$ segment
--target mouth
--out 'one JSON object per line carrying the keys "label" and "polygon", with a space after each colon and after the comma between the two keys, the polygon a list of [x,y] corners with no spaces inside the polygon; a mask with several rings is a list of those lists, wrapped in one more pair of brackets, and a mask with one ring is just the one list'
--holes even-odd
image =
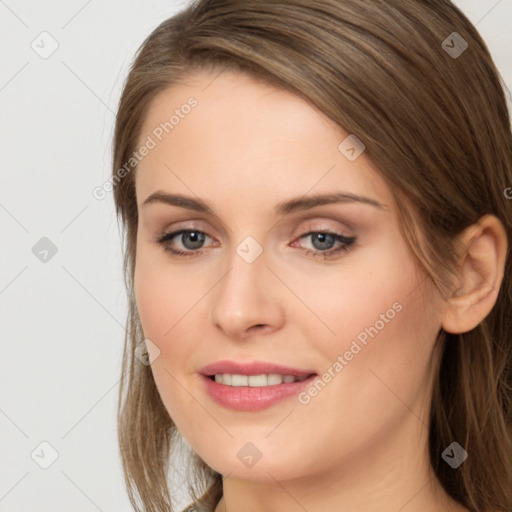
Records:
{"label": "mouth", "polygon": [[300,382],[317,374],[306,374],[301,376],[297,376],[288,374],[268,374],[248,375],[224,373],[217,373],[217,374],[206,376],[211,380],[219,384],[235,387],[249,386],[250,387],[262,387],[293,383],[294,382]]}
{"label": "mouth", "polygon": [[302,370],[265,362],[240,363],[231,361],[221,361],[204,367],[200,372],[205,392],[219,405],[232,410],[243,411],[260,411],[285,400],[295,397],[318,377],[317,373],[311,370]]}
{"label": "mouth", "polygon": [[[307,370],[300,369],[263,361],[239,362],[227,360],[223,360],[207,365],[200,370],[200,373],[219,382],[229,385],[242,386],[252,385],[244,380],[251,377],[256,386],[269,385],[292,382],[298,380],[302,380],[315,373],[313,369]],[[226,377],[224,383],[224,375]],[[266,378],[266,382],[262,379]]]}

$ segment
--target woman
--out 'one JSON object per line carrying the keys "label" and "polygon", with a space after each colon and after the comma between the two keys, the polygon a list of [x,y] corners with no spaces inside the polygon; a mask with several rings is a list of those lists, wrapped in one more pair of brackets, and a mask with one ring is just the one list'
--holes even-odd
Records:
{"label": "woman", "polygon": [[135,510],[176,511],[176,498],[169,492],[169,461],[182,440],[192,453],[185,466],[194,500],[191,511],[471,511],[512,511],[512,348],[510,315],[512,296],[510,245],[512,230],[512,142],[509,116],[498,73],[483,41],[465,16],[447,0],[414,1],[390,0],[249,0],[202,0],[161,24],[143,43],[125,83],[116,121],[112,180],[117,211],[125,230],[125,271],[130,305],[119,407],[120,448],[130,498]]}

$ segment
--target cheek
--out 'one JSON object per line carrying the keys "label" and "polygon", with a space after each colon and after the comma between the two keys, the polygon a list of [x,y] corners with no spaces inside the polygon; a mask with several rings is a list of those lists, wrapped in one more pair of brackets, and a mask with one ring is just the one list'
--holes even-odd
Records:
{"label": "cheek", "polygon": [[320,318],[308,314],[308,320],[296,318],[302,325],[301,332],[308,333],[312,347],[323,355],[325,378],[326,384],[314,399],[320,415],[322,405],[331,402],[351,410],[355,429],[360,428],[368,411],[364,408],[370,404],[385,414],[404,406],[395,394],[406,403],[413,403],[426,389],[428,366],[436,335],[440,328],[440,318],[431,302],[435,299],[425,273],[418,266],[405,244],[398,242],[379,249],[379,259],[371,261],[361,257],[352,267],[343,267],[333,280],[310,281],[301,290],[305,301]]}
{"label": "cheek", "polygon": [[340,321],[336,336],[324,336],[324,340],[334,340],[323,343],[321,348],[326,362],[322,379],[327,384],[318,386],[319,392],[311,388],[307,391],[311,396],[303,396],[303,402],[310,401],[306,408],[312,416],[325,414],[326,407],[332,411],[324,432],[327,437],[343,423],[343,431],[355,446],[363,440],[369,440],[397,425],[397,421],[413,414],[427,423],[430,376],[429,365],[434,344],[440,325],[434,309],[425,303],[430,290],[421,273],[411,263],[411,267],[398,266],[384,276],[375,275],[378,286],[366,281],[368,288],[361,287],[355,288],[351,300],[344,298],[344,321]]}
{"label": "cheek", "polygon": [[[413,302],[418,298],[411,292],[424,277],[402,240],[396,235],[372,250],[361,250],[341,260],[339,265],[326,267],[319,265],[307,272],[303,269],[280,269],[284,281],[293,283],[294,297],[291,293],[288,309],[294,320],[302,325],[302,331],[310,334],[310,341],[323,351],[333,354],[337,351],[350,348],[350,342],[358,337],[363,343],[376,329],[380,332],[386,330],[391,323],[400,324],[401,319],[419,307]],[[408,312],[404,314],[400,311],[406,308]]]}
{"label": "cheek", "polygon": [[202,335],[209,315],[207,293],[219,278],[206,271],[202,273],[185,271],[174,265],[169,264],[169,256],[163,251],[157,251],[142,242],[138,248],[134,279],[134,288],[137,308],[145,337],[154,342],[160,350],[160,357],[151,365],[158,386],[165,390],[165,395],[176,395],[179,388],[173,378],[178,379],[181,384],[185,383],[183,377],[196,374],[195,357],[200,349]]}
{"label": "cheek", "polygon": [[165,350],[166,340],[171,339],[179,328],[187,323],[186,313],[198,301],[198,296],[203,293],[199,279],[185,279],[176,268],[170,272],[167,254],[162,250],[157,251],[142,242],[137,248],[137,258],[135,267],[134,286],[137,307],[145,336],[158,342],[161,350]]}
{"label": "cheek", "polygon": [[199,289],[192,282],[190,287],[180,279],[179,272],[169,272],[165,264],[165,257],[157,257],[142,247],[138,252],[134,278],[134,288],[137,306],[145,338],[149,339],[158,346],[160,353],[151,366],[155,383],[164,404],[170,416],[176,424],[186,426],[196,415],[200,417],[200,410],[196,411],[188,393],[184,391],[188,384],[183,377],[184,372],[188,373],[188,365],[194,350],[193,338],[194,332],[187,314],[198,300]]}
{"label": "cheek", "polygon": [[[187,352],[190,348],[190,344],[185,343],[183,329],[187,324],[186,310],[185,306],[191,302],[188,296],[193,293],[190,289],[174,282],[159,257],[155,258],[154,252],[146,250],[142,243],[138,248],[134,279],[134,288],[137,307],[143,331],[144,337],[151,340],[160,350],[159,357],[155,359],[151,366],[157,387],[169,411],[168,399],[175,403],[176,387],[173,378],[176,372],[173,366],[175,362],[179,364],[188,359]],[[176,339],[180,339],[181,343],[172,343]],[[175,292],[178,285],[179,293]]]}

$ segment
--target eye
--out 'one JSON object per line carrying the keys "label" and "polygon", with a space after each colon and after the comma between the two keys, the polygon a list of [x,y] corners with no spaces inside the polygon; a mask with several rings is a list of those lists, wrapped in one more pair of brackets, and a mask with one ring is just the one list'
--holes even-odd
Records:
{"label": "eye", "polygon": [[[300,237],[300,241],[305,238],[310,238],[314,248],[312,251],[311,249],[302,247],[303,252],[307,255],[318,256],[328,259],[338,254],[338,253],[348,251],[350,247],[356,240],[355,236],[348,237],[340,233],[328,231],[310,231]],[[340,244],[336,248],[336,243]]]}
{"label": "eye", "polygon": [[[202,252],[197,249],[201,249],[206,239],[207,238],[211,238],[203,232],[198,230],[180,230],[175,232],[164,234],[157,242],[162,245],[165,251],[167,251],[174,255],[187,256],[196,256]],[[182,245],[186,249],[185,251],[174,248],[170,242],[179,235],[180,235],[179,239]]]}
{"label": "eye", "polygon": [[[164,250],[176,256],[189,257],[195,257],[201,255],[203,247],[207,238],[212,238],[202,231],[187,229],[181,230],[165,234],[157,240]],[[341,252],[348,251],[351,245],[356,241],[356,237],[348,237],[340,233],[328,231],[312,231],[300,236],[299,240],[310,238],[314,249],[310,249],[306,247],[299,247],[307,256],[319,256],[325,259],[330,258]],[[185,250],[175,247],[175,238],[177,238]]]}

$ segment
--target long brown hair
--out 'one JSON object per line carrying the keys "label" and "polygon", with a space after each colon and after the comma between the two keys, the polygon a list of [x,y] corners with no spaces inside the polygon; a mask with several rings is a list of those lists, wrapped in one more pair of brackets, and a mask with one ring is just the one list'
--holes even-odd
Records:
{"label": "long brown hair", "polygon": [[[148,108],[155,97],[196,70],[236,70],[301,96],[365,144],[367,153],[389,185],[397,202],[402,233],[438,288],[445,291],[456,264],[455,237],[485,214],[495,214],[505,226],[509,247],[512,240],[512,202],[506,192],[512,185],[512,140],[510,120],[500,76],[480,35],[460,10],[447,0],[199,0],[158,26],[143,43],[134,60],[124,86],[117,115],[113,145],[113,181],[116,210],[123,227],[125,257],[124,266],[129,305],[118,413],[119,445],[129,497],[135,510],[167,512],[174,510],[169,490],[170,460],[180,437],[160,398],[149,366],[136,363],[133,351],[144,338],[134,299],[133,283],[138,216],[134,180],[137,162],[132,158]],[[512,260],[507,252],[505,276],[492,312],[475,328],[458,336],[441,330],[435,346],[439,354],[431,405],[429,447],[432,468],[448,494],[473,512],[512,511]],[[195,454],[188,465],[196,510],[212,511],[222,495],[222,478]],[[455,440],[467,450],[469,457],[456,471],[441,459],[442,451]]]}

